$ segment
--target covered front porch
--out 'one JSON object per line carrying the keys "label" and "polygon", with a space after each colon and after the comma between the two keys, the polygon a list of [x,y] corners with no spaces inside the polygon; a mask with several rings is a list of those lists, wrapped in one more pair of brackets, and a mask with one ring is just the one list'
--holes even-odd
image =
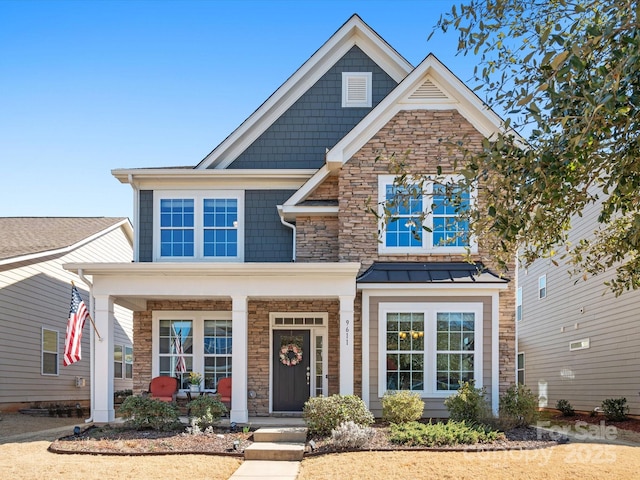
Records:
{"label": "covered front porch", "polygon": [[[308,366],[308,376],[320,372],[308,383],[316,388],[309,395],[327,392],[327,385],[320,386],[321,378],[327,375],[327,382],[334,381],[339,394],[351,394],[354,390],[354,302],[356,294],[356,277],[360,263],[295,263],[213,264],[191,263],[134,263],[130,264],[68,264],[65,268],[89,279],[91,283],[91,308],[100,339],[92,339],[92,419],[96,422],[112,422],[115,417],[113,398],[114,339],[113,334],[114,321],[113,310],[115,303],[140,313],[134,321],[134,390],[145,390],[151,378],[160,373],[154,323],[177,312],[227,312],[232,330],[231,374],[233,391],[229,421],[247,424],[250,415],[264,415],[273,412],[273,384],[274,368],[269,359],[274,357],[272,347],[268,358],[260,363],[268,369],[256,371],[256,358],[263,358],[266,352],[260,352],[254,339],[268,334],[268,343],[262,342],[260,347],[273,346],[273,334],[281,330],[308,331],[335,354],[333,361],[338,377],[331,380],[322,366]],[[334,310],[336,335],[332,345],[328,334],[323,337],[322,325],[299,325],[294,314],[313,314],[311,318],[326,318],[329,324],[331,304]],[[194,357],[194,369],[204,364]],[[262,335],[255,323],[260,319],[262,331]],[[269,319],[265,331],[264,316]],[[255,385],[262,385],[257,393]]]}

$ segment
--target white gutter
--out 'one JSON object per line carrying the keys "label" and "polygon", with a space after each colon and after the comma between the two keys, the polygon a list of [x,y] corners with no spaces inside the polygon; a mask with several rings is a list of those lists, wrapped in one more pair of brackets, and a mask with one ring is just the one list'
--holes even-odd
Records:
{"label": "white gutter", "polygon": [[[95,391],[94,373],[95,369],[95,350],[94,346],[95,342],[95,332],[91,332],[93,333],[90,337],[90,401],[91,409],[89,418],[85,419],[85,423],[89,423],[93,422],[93,415]],[[77,273],[79,278],[87,285],[89,286],[90,291],[89,300],[90,302],[89,311],[92,318],[94,317],[94,309],[95,309],[93,293],[93,285],[84,275],[83,269],[79,269]]]}

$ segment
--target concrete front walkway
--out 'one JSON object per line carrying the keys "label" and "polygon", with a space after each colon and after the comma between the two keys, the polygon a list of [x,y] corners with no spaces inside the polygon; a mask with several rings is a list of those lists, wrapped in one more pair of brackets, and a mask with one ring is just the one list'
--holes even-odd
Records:
{"label": "concrete front walkway", "polygon": [[229,480],[261,480],[259,479],[296,480],[300,466],[300,462],[296,461],[273,461],[251,460],[249,461],[244,461],[235,473],[231,476]]}

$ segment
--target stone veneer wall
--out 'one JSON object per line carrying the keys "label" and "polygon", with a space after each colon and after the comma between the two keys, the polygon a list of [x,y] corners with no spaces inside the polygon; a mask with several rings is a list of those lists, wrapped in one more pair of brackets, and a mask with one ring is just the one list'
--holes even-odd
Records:
{"label": "stone veneer wall", "polygon": [[307,200],[338,200],[338,184],[339,178],[337,175],[333,175],[326,178],[309,196]]}
{"label": "stone veneer wall", "polygon": [[337,262],[339,253],[338,238],[338,218],[329,216],[320,216],[316,217],[297,217],[296,222],[296,262]]}
{"label": "stone veneer wall", "polygon": [[328,354],[329,395],[339,392],[339,334],[339,300],[307,300],[279,299],[277,300],[250,300],[248,309],[249,325],[249,344],[251,348],[248,354],[248,389],[256,392],[256,398],[248,400],[248,410],[250,416],[264,416],[269,415],[269,384],[270,356],[269,313],[274,312],[284,313],[291,312],[328,312],[328,338],[329,348]]}
{"label": "stone veneer wall", "polygon": [[[248,361],[248,390],[256,391],[256,399],[248,399],[248,409],[251,416],[264,416],[269,414],[270,326],[268,313],[275,312],[285,313],[310,312],[328,312],[328,354],[329,395],[339,392],[339,300],[313,300],[279,299],[276,300],[248,300],[248,337],[249,349],[247,353]],[[149,301],[145,311],[134,312],[134,370],[133,387],[135,395],[147,390],[151,377],[152,351],[152,312],[156,310],[215,311],[230,311],[232,306],[231,301],[194,300],[190,301],[174,301]],[[356,337],[355,349],[361,343],[360,335]]]}
{"label": "stone veneer wall", "polygon": [[[416,255],[412,254],[394,255],[378,255],[377,224],[375,216],[364,213],[367,198],[377,199],[378,175],[389,175],[388,164],[383,158],[392,154],[405,155],[409,173],[436,173],[438,165],[444,174],[453,172],[454,160],[462,160],[462,153],[448,150],[443,141],[463,141],[466,147],[480,149],[483,136],[463,117],[455,110],[440,111],[414,110],[400,112],[389,122],[341,168],[339,179],[339,206],[338,229],[339,262],[361,262],[363,272],[375,261],[462,261],[461,255]],[[515,283],[510,281],[508,289],[500,294],[500,329],[499,333],[500,365],[500,392],[515,380]],[[359,305],[355,325],[361,329]],[[481,240],[476,261],[483,257]],[[509,267],[511,272],[515,271],[515,263]],[[491,264],[484,260],[485,264],[491,269]],[[382,160],[374,161],[381,154]],[[355,376],[360,382],[360,375]],[[478,200],[482,206],[482,198]]]}

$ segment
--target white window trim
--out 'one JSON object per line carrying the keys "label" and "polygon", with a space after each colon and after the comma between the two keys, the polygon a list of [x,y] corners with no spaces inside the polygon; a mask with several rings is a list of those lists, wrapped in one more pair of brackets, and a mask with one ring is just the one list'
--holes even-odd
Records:
{"label": "white window trim", "polygon": [[522,312],[523,314],[522,307],[522,287],[518,287],[516,294],[516,321],[521,321],[523,317]]}
{"label": "white window trim", "polygon": [[[153,255],[154,261],[160,262],[164,261],[177,262],[244,262],[244,199],[245,195],[243,190],[201,190],[197,191],[191,190],[154,190],[154,204]],[[204,230],[203,219],[203,199],[219,199],[226,198],[238,200],[237,250],[237,257],[203,256],[203,234]],[[167,199],[194,199],[194,257],[161,257],[161,228],[160,223],[161,215],[160,202]]]}
{"label": "white window trim", "polygon": [[155,377],[159,375],[159,330],[160,320],[191,320],[193,327],[192,335],[193,341],[193,371],[203,374],[205,361],[204,348],[204,320],[232,320],[232,311],[168,311],[153,311],[152,316],[152,376]]}
{"label": "white window trim", "polygon": [[483,384],[483,304],[472,302],[456,303],[421,302],[417,303],[380,303],[378,316],[378,395],[381,399],[387,390],[386,373],[386,313],[424,313],[425,323],[424,383],[425,389],[421,391],[412,391],[419,393],[422,398],[447,398],[457,390],[441,391],[436,390],[436,358],[437,353],[436,332],[436,316],[437,312],[474,313],[476,322],[474,340],[474,376],[476,388],[482,388]]}
{"label": "white window trim", "polygon": [[[372,105],[372,72],[342,72],[342,108],[370,108]],[[360,100],[350,100],[348,93],[350,80],[356,78],[360,79],[364,78],[366,83],[366,98],[364,101]]]}
{"label": "white window trim", "polygon": [[[59,376],[60,372],[60,359],[59,350],[60,332],[57,330],[45,327],[41,327],[41,338],[40,345],[41,359],[40,363],[41,369],[41,375],[46,376]],[[56,353],[56,373],[45,373],[43,370],[43,362],[45,353]],[[56,351],[44,351],[44,331],[46,330],[52,332],[56,334]]]}
{"label": "white window trim", "polygon": [[[445,254],[456,253],[465,254],[469,248],[471,253],[477,253],[478,249],[477,240],[473,237],[469,238],[469,247],[445,246],[433,246],[433,233],[422,230],[422,246],[416,247],[387,247],[386,243],[384,217],[384,205],[386,201],[386,187],[393,184],[395,177],[394,175],[380,175],[378,178],[378,213],[381,218],[379,228],[381,236],[378,246],[378,253],[383,254]],[[433,185],[433,181],[425,182],[427,189],[423,197],[423,209],[430,210],[432,202]],[[456,183],[464,178],[459,175],[448,175],[435,178],[426,174],[427,178],[447,183]],[[475,207],[477,200],[477,189],[475,188],[470,191],[470,208]],[[426,226],[433,229],[433,216],[430,212],[426,218]]]}
{"label": "white window trim", "polygon": [[[538,279],[538,299],[542,299],[546,298],[548,293],[547,278],[546,273],[545,275],[541,275]],[[543,288],[544,290],[544,295],[543,292]]]}

